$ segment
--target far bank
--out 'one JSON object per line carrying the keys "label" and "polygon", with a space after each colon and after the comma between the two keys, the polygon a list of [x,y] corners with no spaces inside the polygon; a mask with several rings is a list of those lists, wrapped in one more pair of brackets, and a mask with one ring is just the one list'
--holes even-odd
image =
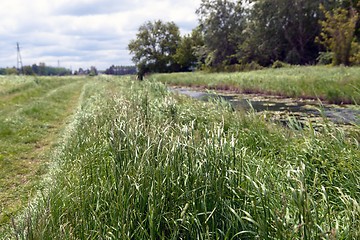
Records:
{"label": "far bank", "polygon": [[218,90],[222,90],[240,93],[251,93],[273,95],[284,97],[311,99],[318,99],[329,103],[342,104],[358,104],[360,101],[360,67],[350,67],[310,66],[295,66],[291,67],[273,69],[271,68],[260,70],[247,72],[225,73],[214,73],[196,72],[182,73],[160,74],[155,74],[148,77],[149,80],[155,80],[173,86],[182,86]]}

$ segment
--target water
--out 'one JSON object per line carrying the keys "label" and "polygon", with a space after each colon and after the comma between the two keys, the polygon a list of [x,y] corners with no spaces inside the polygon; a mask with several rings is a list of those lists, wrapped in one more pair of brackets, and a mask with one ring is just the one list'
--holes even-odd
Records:
{"label": "water", "polygon": [[324,116],[328,119],[339,124],[360,124],[360,109],[354,109],[348,106],[342,106],[321,104],[317,101],[311,100],[301,100],[277,98],[269,96],[267,97],[257,95],[245,94],[224,94],[214,93],[197,90],[182,88],[171,88],[172,91],[192,97],[200,100],[207,101],[212,98],[221,98],[231,103],[234,109],[248,110],[253,109],[258,112],[264,111],[282,113],[291,113],[289,114],[300,117],[320,117]]}

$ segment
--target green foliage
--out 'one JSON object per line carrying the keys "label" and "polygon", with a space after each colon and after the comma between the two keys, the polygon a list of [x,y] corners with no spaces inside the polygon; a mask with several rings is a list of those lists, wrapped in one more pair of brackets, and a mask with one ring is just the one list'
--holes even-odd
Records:
{"label": "green foliage", "polygon": [[89,76],[97,76],[98,74],[98,72],[95,66],[91,66],[89,73]]}
{"label": "green foliage", "polygon": [[202,0],[200,6],[196,12],[199,16],[200,28],[203,33],[206,53],[207,57],[205,63],[207,67],[216,67],[223,64],[230,65],[238,63],[238,60],[236,55],[237,51],[237,46],[242,40],[242,34],[245,24],[245,13],[242,5],[242,1],[229,1],[207,0]]}
{"label": "green foliage", "polygon": [[[201,52],[206,55],[204,63],[207,68],[210,67],[218,68],[223,65],[243,64],[256,62],[263,66],[268,66],[277,60],[292,64],[314,64],[321,48],[315,43],[315,38],[321,32],[321,27],[318,22],[322,18],[323,14],[319,9],[319,4],[327,1],[320,0],[298,0],[294,1],[274,0],[261,0],[251,1],[250,5],[245,1],[215,1],[203,0],[197,12],[199,16],[200,26],[204,34],[205,44]],[[330,7],[333,3],[325,3]]]}
{"label": "green foliage", "polygon": [[132,59],[137,66],[142,75],[146,72],[168,72],[177,70],[178,67],[174,59],[178,45],[181,39],[178,26],[172,22],[163,23],[160,19],[153,22],[149,21],[140,26],[135,39],[130,41],[128,48],[134,56]]}
{"label": "green foliage", "polygon": [[182,37],[181,41],[177,49],[176,50],[176,54],[174,55],[174,59],[179,66],[181,71],[188,71],[195,67],[196,61],[197,63],[197,58],[194,54],[194,45],[193,40],[191,36],[185,36],[183,37]]}
{"label": "green foliage", "polygon": [[240,44],[239,51],[240,58],[244,61],[256,61],[265,66],[271,65],[271,63],[277,60],[286,62],[292,64],[306,64],[314,62],[317,56],[318,48],[314,42],[315,38],[320,33],[320,27],[317,21],[322,17],[318,7],[322,0],[297,0],[293,1],[275,0],[260,0],[258,1],[252,1],[253,5],[249,10],[247,27],[244,32],[246,39]]}
{"label": "green foliage", "polygon": [[7,75],[17,75],[18,74],[18,70],[14,67],[12,68],[6,68],[4,72],[6,76]]}
{"label": "green foliage", "polygon": [[334,57],[334,53],[330,52],[320,52],[318,57],[317,59],[317,63],[320,65],[329,65],[331,64]]}
{"label": "green foliage", "polygon": [[26,75],[34,75],[35,74],[31,66],[24,66],[22,72],[23,70],[23,74]]}
{"label": "green foliage", "polygon": [[131,75],[136,74],[136,66],[116,66],[112,65],[112,66],[105,70],[105,74],[112,75]]}
{"label": "green foliage", "polygon": [[240,72],[251,71],[260,70],[264,68],[261,66],[256,62],[251,62],[249,63],[244,63],[240,64],[228,65],[224,66],[224,71],[227,72]]}
{"label": "green foliage", "polygon": [[[224,0],[202,0],[199,7],[196,11],[199,19],[199,24],[194,30],[191,37],[186,35],[178,44],[174,52],[172,61],[166,60],[168,66],[174,63],[173,67],[165,68],[155,72],[185,71],[196,68],[208,71],[232,71],[242,66],[256,62],[261,66],[271,66],[274,62],[279,61],[293,65],[312,65],[318,62],[322,64],[324,56],[320,52],[333,52],[334,60],[338,64],[357,64],[358,52],[356,47],[350,47],[352,38],[360,40],[360,21],[356,13],[360,8],[359,0],[332,1],[318,0],[295,0],[291,1],[279,0],[255,0],[251,1],[239,0],[228,1]],[[150,71],[157,68],[158,58],[154,58],[140,62],[140,56],[136,56],[135,51],[130,50],[137,48],[135,39],[129,46],[130,51],[135,55],[134,60],[138,67],[140,73]],[[137,44],[143,37],[143,46],[149,43],[147,34],[138,34]],[[150,53],[151,49],[144,47],[140,52]],[[350,11],[341,13],[340,9],[351,9]],[[200,41],[194,41],[194,32]],[[332,38],[335,43],[331,44]],[[322,37],[316,40],[319,35]]]}
{"label": "green foliage", "polygon": [[333,64],[336,65],[344,64],[345,65],[349,65],[354,38],[355,29],[359,16],[355,9],[352,8],[348,10],[341,8],[336,8],[331,11],[327,11],[323,5],[319,8],[324,12],[326,19],[320,22],[322,29],[320,36],[317,40],[333,53]]}
{"label": "green foliage", "polygon": [[35,64],[34,64],[31,66],[24,66],[24,74],[27,75],[49,76],[63,76],[70,75],[73,73],[68,69],[60,67],[54,67],[48,66],[44,63],[40,63],[39,65]]}
{"label": "green foliage", "polygon": [[354,41],[353,40],[351,49],[352,53],[351,51],[350,63],[353,65],[360,65],[360,44],[358,42]]}
{"label": "green foliage", "polygon": [[256,115],[233,112],[219,102],[207,103],[194,101],[168,93],[165,86],[158,83],[121,81],[116,83],[110,79],[88,87],[80,111],[76,116],[66,140],[59,148],[54,162],[58,164],[49,181],[47,188],[31,206],[22,220],[15,222],[14,232],[18,238],[35,239],[282,239],[358,239],[360,235],[359,182],[359,143],[347,136],[333,125],[320,132],[316,132],[312,129],[297,131],[282,128],[259,119]]}
{"label": "green foliage", "polygon": [[198,68],[205,63],[205,61],[207,54],[206,48],[204,44],[204,37],[200,27],[198,27],[192,30],[191,37],[193,46],[192,49],[194,56],[196,56],[197,63],[196,61],[196,63]]}
{"label": "green foliage", "polygon": [[284,62],[277,60],[272,64],[272,68],[281,68],[290,66],[290,65]]}
{"label": "green foliage", "polygon": [[181,71],[188,71],[194,69],[199,64],[203,63],[207,53],[202,52],[204,47],[204,39],[202,34],[199,28],[195,28],[190,35],[185,36],[181,38],[181,41],[176,51],[174,58],[176,62],[179,66]]}

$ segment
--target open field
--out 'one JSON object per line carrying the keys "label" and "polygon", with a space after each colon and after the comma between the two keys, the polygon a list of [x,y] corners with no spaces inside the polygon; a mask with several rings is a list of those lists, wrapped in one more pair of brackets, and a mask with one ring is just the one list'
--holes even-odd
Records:
{"label": "open field", "polygon": [[298,66],[285,68],[275,69],[267,69],[249,72],[231,73],[203,73],[199,72],[191,73],[179,73],[152,75],[149,79],[155,79],[164,83],[181,86],[200,87],[210,89],[225,90],[234,91],[242,93],[258,93],[270,95],[277,95],[286,97],[309,98],[324,100],[333,103],[360,103],[360,67],[333,67],[319,66],[299,67]]}
{"label": "open field", "polygon": [[200,102],[168,92],[163,84],[149,81],[135,82],[125,78],[98,77],[87,82],[77,103],[77,110],[64,130],[56,147],[52,150],[50,171],[41,185],[42,190],[23,214],[16,219],[8,237],[24,239],[159,239],[360,239],[360,163],[359,139],[357,135],[344,132],[329,123],[320,133],[311,129],[295,130],[296,121],[294,127],[286,128],[267,122],[254,113],[235,112],[224,102]]}

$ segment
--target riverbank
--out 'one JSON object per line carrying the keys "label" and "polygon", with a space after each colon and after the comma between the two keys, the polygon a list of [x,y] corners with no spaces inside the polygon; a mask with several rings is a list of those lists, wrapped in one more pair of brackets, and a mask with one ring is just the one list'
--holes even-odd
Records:
{"label": "riverbank", "polygon": [[360,67],[339,67],[317,66],[307,66],[305,67],[295,66],[293,67],[274,69],[267,69],[248,72],[226,73],[210,73],[198,72],[184,73],[156,74],[149,76],[148,79],[159,81],[168,85],[177,86],[182,86],[216,90],[227,91],[238,93],[244,93],[274,95],[281,97],[299,98],[308,99],[318,99],[325,102],[339,104],[356,104],[360,103]]}

